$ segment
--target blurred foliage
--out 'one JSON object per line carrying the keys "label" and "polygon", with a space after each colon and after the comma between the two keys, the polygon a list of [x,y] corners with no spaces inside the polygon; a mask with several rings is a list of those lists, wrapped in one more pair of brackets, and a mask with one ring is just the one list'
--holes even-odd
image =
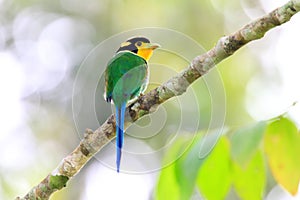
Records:
{"label": "blurred foliage", "polygon": [[[272,179],[269,175],[273,176],[278,184],[280,185],[292,195],[296,195],[299,185],[300,178],[299,173],[300,164],[298,159],[299,155],[299,134],[292,120],[281,116],[279,118],[271,120],[267,122],[259,122],[245,128],[240,128],[232,133],[228,132],[221,136],[217,134],[208,134],[198,133],[203,136],[197,138],[192,146],[177,160],[170,166],[163,169],[157,182],[155,199],[166,199],[167,194],[171,194],[167,199],[190,199],[196,185],[201,194],[208,200],[222,200],[228,195],[228,199],[233,199],[229,191],[231,185],[239,197],[246,200],[263,199],[265,195],[271,191],[266,191],[266,183]],[[200,141],[205,139],[205,137],[220,137],[210,153],[204,158],[200,158],[200,153],[203,149]],[[180,145],[175,145],[166,155],[167,159],[171,159],[180,149]],[[266,170],[271,170],[271,174],[265,172]]]}
{"label": "blurred foliage", "polygon": [[299,171],[300,164],[300,160],[298,159],[300,151],[300,136],[296,126],[291,120],[285,118],[281,118],[281,119],[270,124],[267,128],[264,141],[264,145],[265,149],[268,159],[271,171],[274,175],[276,181],[281,185],[289,192],[293,195],[296,195],[298,190],[300,175],[300,169]]}
{"label": "blurred foliage", "polygon": [[[230,148],[229,143],[227,138],[223,136],[220,137],[218,144],[209,156],[201,167],[201,170],[199,170],[197,178],[197,187],[203,196],[204,196],[208,199],[214,199],[216,200],[221,199],[225,199],[230,188],[232,177],[231,178],[230,161]],[[216,187],[217,189],[218,192],[216,192]]]}

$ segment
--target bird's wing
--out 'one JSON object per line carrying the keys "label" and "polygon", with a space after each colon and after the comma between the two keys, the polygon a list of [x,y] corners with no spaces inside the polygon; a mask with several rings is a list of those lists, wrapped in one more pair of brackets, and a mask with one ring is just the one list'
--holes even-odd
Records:
{"label": "bird's wing", "polygon": [[109,101],[113,100],[115,104],[121,106],[123,102],[127,102],[133,97],[138,95],[141,91],[142,86],[146,83],[147,77],[147,64],[145,60],[141,57],[133,53],[125,51],[127,52],[121,52],[115,55],[108,64],[105,74],[106,92],[106,100]]}

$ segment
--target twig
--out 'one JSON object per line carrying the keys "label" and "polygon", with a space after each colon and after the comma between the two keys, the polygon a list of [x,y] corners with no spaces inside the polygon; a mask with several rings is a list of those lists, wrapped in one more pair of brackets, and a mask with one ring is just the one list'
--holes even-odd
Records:
{"label": "twig", "polygon": [[[158,105],[175,96],[183,94],[190,85],[192,83],[206,73],[218,63],[231,55],[241,47],[249,42],[262,38],[267,31],[290,20],[291,17],[300,10],[300,0],[292,0],[266,15],[248,24],[231,35],[223,37],[217,42],[216,46],[204,54],[196,57],[185,70],[175,76],[163,84],[143,96],[139,97],[136,101],[127,108],[126,123],[125,128],[141,117],[154,111]],[[94,154],[101,150],[107,143],[115,137],[115,118],[112,114],[101,127],[94,131],[87,129],[81,142],[72,153],[65,157],[55,170],[36,186],[31,189],[23,198],[18,197],[15,199],[22,200],[49,199],[50,195],[56,191],[65,187],[68,180],[75,176]]]}

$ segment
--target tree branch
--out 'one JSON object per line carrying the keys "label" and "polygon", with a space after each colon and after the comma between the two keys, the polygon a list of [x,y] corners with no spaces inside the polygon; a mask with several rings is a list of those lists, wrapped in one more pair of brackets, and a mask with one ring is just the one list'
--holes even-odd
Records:
{"label": "tree branch", "polygon": [[[196,57],[192,61],[186,69],[163,84],[146,94],[140,97],[132,104],[126,110],[125,128],[141,117],[156,110],[157,106],[171,98],[183,94],[190,85],[192,83],[206,73],[218,63],[231,55],[241,47],[249,42],[262,38],[267,31],[290,20],[290,18],[300,10],[300,0],[292,0],[266,15],[246,25],[239,30],[232,34],[221,38],[217,43],[216,46],[204,54]],[[56,191],[61,189],[66,186],[67,181],[77,174],[80,170],[90,159],[90,158],[115,137],[115,118],[112,114],[101,127],[94,131],[87,129],[80,143],[72,153],[65,157],[55,170],[36,186],[31,189],[23,198],[17,197],[18,200],[25,199],[49,199],[50,195]]]}

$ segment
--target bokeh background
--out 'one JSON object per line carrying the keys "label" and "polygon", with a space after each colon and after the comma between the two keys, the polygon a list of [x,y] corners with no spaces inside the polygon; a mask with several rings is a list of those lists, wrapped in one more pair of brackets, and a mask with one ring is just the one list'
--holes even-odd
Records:
{"label": "bokeh background", "polygon": [[[157,27],[172,29],[181,32],[196,41],[204,50],[212,48],[220,37],[233,32],[247,23],[285,3],[287,1],[257,0],[193,0],[189,1],[169,0],[164,1],[126,0],[89,0],[85,1],[73,0],[46,0],[42,1],[0,0],[0,91],[2,92],[0,104],[0,199],[10,199],[24,195],[58,165],[61,160],[78,145],[83,130],[76,123],[88,124],[86,128],[96,129],[112,112],[110,105],[104,103],[102,95],[98,94],[100,110],[96,110],[97,122],[92,122],[83,115],[74,115],[73,99],[75,81],[84,60],[98,44],[116,34],[136,28]],[[259,120],[272,118],[285,112],[298,123],[300,122],[299,104],[294,105],[300,98],[299,87],[300,15],[296,14],[291,21],[267,33],[263,39],[251,43],[218,65],[218,72],[221,76],[226,96],[225,108],[226,112],[225,127],[239,127]],[[152,199],[159,170],[141,174],[118,174],[111,168],[99,161],[103,158],[114,159],[113,149],[105,148],[96,158],[91,160],[74,179],[69,182],[67,188],[54,194],[51,199],[55,200],[66,199]],[[152,150],[169,141],[178,119],[174,117],[178,112],[178,98],[166,104],[161,114],[167,116],[168,121],[160,132],[162,136],[141,144]],[[210,95],[204,82],[200,80],[193,85],[192,92],[201,91],[195,98],[201,112],[201,124],[195,128],[200,130],[208,127],[211,115]],[[179,71],[185,67],[187,62],[173,62],[174,68],[172,73],[163,73],[159,70],[151,70],[151,77],[157,77],[162,82],[170,78],[170,74]],[[190,105],[190,96],[180,98],[180,112],[194,113]],[[142,162],[161,164],[162,154]],[[170,43],[183,49],[183,44],[174,39]],[[139,123],[146,126],[151,120],[146,118]],[[182,131],[191,132],[187,121]],[[82,90],[87,93],[96,91],[86,87]],[[126,162],[142,164],[136,160],[130,159]],[[282,199],[292,199],[283,193]],[[156,61],[165,58],[153,57]],[[81,107],[89,106],[82,103]],[[97,88],[101,89],[101,83]],[[89,80],[88,75],[85,81]]]}

